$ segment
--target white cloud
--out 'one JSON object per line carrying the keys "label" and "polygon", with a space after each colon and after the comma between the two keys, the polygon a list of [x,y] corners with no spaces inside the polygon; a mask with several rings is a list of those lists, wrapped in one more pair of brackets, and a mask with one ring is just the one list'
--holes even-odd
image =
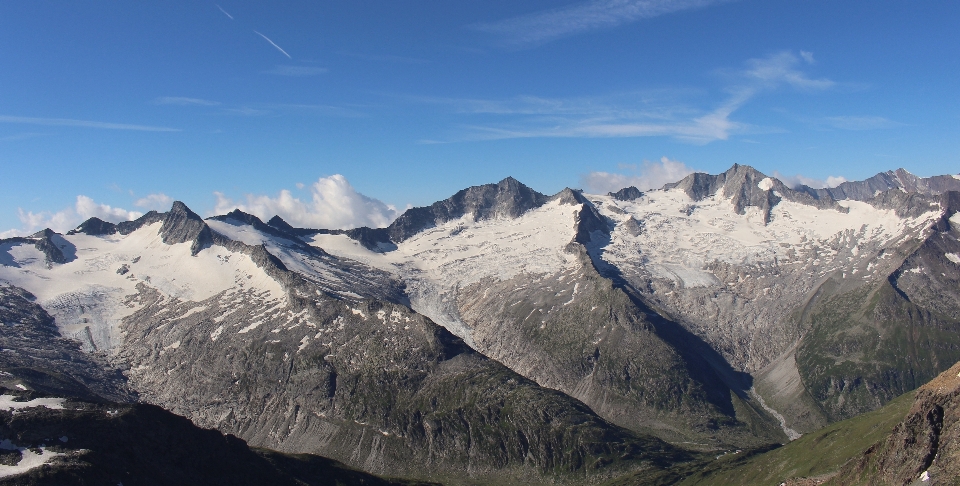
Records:
{"label": "white cloud", "polygon": [[790,188],[795,188],[802,184],[815,189],[828,188],[832,188],[837,186],[842,183],[848,181],[844,176],[828,176],[826,180],[807,177],[800,174],[789,176],[782,174],[775,170],[772,174]]}
{"label": "white cloud", "polygon": [[277,214],[293,226],[299,227],[333,229],[347,229],[361,226],[384,227],[390,224],[399,214],[396,208],[357,192],[342,175],[337,174],[332,176],[320,178],[310,186],[311,199],[306,200],[296,197],[288,189],[281,190],[276,197],[248,194],[243,201],[235,201],[218,192],[215,193],[217,200],[214,214],[225,214],[236,209],[255,215],[265,221]]}
{"label": "white cloud", "polygon": [[173,199],[161,192],[161,193],[150,194],[137,200],[134,204],[135,206],[150,210],[165,211],[170,208],[173,202]]}
{"label": "white cloud", "polygon": [[668,183],[676,182],[695,171],[682,162],[663,157],[658,162],[644,161],[639,169],[634,165],[621,165],[620,168],[634,173],[630,174],[599,172],[592,172],[581,176],[581,184],[588,192],[597,193],[615,192],[626,187],[634,186],[641,190],[657,189]]}
{"label": "white cloud", "polygon": [[[751,59],[747,61],[748,68],[741,73],[753,84],[757,84],[761,87],[773,88],[783,84],[789,85],[795,88],[806,90],[823,90],[833,87],[836,83],[828,79],[813,79],[798,69],[797,65],[801,63],[801,58],[788,51],[783,51],[760,59]],[[813,58],[811,53],[801,51],[801,56],[809,63]]]}
{"label": "white cloud", "polygon": [[475,29],[493,34],[503,39],[506,43],[515,45],[538,44],[559,38],[592,30],[615,27],[619,25],[684,10],[700,8],[729,0],[594,0],[552,10],[543,11],[490,23],[484,23],[473,26]]}
{"label": "white cloud", "polygon": [[114,223],[135,219],[141,216],[140,212],[127,210],[99,203],[84,195],[78,195],[74,206],[55,212],[43,211],[35,213],[18,208],[18,216],[21,222],[21,228],[4,231],[0,235],[13,236],[25,236],[46,228],[62,233],[75,228],[84,221],[92,217],[96,217]]}

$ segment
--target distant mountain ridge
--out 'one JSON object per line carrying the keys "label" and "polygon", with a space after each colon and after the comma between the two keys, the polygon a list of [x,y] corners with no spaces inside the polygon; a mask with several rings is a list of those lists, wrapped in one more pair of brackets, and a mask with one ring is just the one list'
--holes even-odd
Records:
{"label": "distant mountain ridge", "polygon": [[[254,444],[288,452],[319,453],[374,474],[395,473],[426,480],[565,483],[598,482],[624,474],[669,483],[671,467],[701,461],[701,453],[763,447],[877,407],[937,374],[960,357],[960,192],[951,191],[953,176],[919,179],[898,173],[824,192],[791,187],[750,167],[737,165],[718,175],[695,173],[655,191],[630,188],[600,196],[567,188],[549,197],[511,179],[465,189],[428,207],[409,209],[388,227],[341,230],[295,228],[278,216],[266,221],[240,210],[204,219],[178,201],[165,213],[151,212],[134,221],[115,224],[92,218],[64,236],[47,230],[25,238],[0,240],[0,286],[16,312],[10,318],[78,341],[96,358],[70,376],[52,350],[0,363],[13,380],[38,390],[82,390],[77,383],[108,383],[115,396],[137,397]],[[8,347],[31,347],[10,334]]]}

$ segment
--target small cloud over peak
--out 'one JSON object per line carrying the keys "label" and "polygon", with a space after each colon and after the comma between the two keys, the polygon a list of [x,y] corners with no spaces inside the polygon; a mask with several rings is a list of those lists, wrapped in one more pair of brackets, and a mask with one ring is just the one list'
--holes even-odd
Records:
{"label": "small cloud over peak", "polygon": [[152,210],[164,211],[171,207],[173,199],[161,192],[148,195],[135,201],[134,205],[141,208]]}
{"label": "small cloud over peak", "polygon": [[831,188],[835,187],[848,180],[842,176],[829,176],[825,179],[812,178],[799,174],[788,176],[774,170],[773,175],[787,186],[791,188],[796,188],[801,185],[805,185],[814,189]]}
{"label": "small cloud over peak", "polygon": [[277,214],[292,225],[302,227],[332,229],[346,229],[363,226],[374,227],[384,227],[390,224],[399,214],[395,207],[357,192],[343,175],[337,174],[327,177],[322,177],[309,186],[310,198],[305,200],[295,196],[290,190],[283,189],[275,196],[247,194],[242,200],[236,201],[218,192],[214,193],[217,199],[214,214],[225,214],[236,209],[255,215],[265,221]]}
{"label": "small cloud over peak", "polygon": [[658,162],[644,161],[639,167],[635,164],[618,164],[618,168],[627,173],[591,172],[580,177],[580,183],[588,192],[601,193],[614,192],[629,186],[634,186],[641,190],[657,189],[668,183],[676,182],[695,171],[682,162],[670,159],[664,156]]}
{"label": "small cloud over peak", "polygon": [[74,205],[55,212],[45,211],[38,212],[26,211],[22,208],[18,208],[18,216],[21,223],[21,228],[8,230],[1,233],[4,237],[29,235],[41,229],[48,228],[62,233],[75,228],[84,221],[92,217],[96,217],[105,221],[116,223],[136,219],[144,214],[137,211],[130,211],[97,202],[85,195],[78,195]]}

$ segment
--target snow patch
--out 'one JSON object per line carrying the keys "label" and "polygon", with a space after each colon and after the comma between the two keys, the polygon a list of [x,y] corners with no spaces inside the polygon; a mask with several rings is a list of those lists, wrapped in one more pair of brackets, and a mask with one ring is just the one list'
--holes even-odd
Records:
{"label": "snow patch", "polygon": [[758,183],[758,188],[759,188],[764,191],[768,191],[772,189],[774,186],[774,182],[771,178],[767,177],[769,178],[765,178]]}
{"label": "snow patch", "polygon": [[955,253],[946,253],[944,256],[950,261],[956,264],[960,264],[960,255],[959,255]]}
{"label": "snow patch", "polygon": [[262,320],[258,320],[245,327],[238,331],[238,334],[244,334],[259,327],[263,322]]}
{"label": "snow patch", "polygon": [[[281,285],[256,265],[249,256],[216,246],[205,248],[195,256],[191,255],[191,242],[169,245],[163,243],[159,233],[162,223],[157,222],[126,235],[119,234],[95,236],[80,234],[62,236],[62,241],[74,247],[75,258],[67,263],[47,268],[42,255],[31,245],[14,245],[8,253],[12,257],[0,261],[0,280],[23,288],[37,296],[39,304],[53,315],[62,334],[78,339],[85,344],[85,349],[111,350],[122,341],[121,320],[139,310],[139,305],[124,305],[124,297],[138,293],[137,284],[143,284],[158,290],[163,296],[184,301],[201,301],[234,287],[268,291],[273,299],[286,298]],[[120,265],[126,265],[130,271],[122,275],[115,272]],[[202,311],[203,307],[195,307],[182,317]]]}
{"label": "snow patch", "polygon": [[14,401],[14,395],[0,395],[0,410],[4,410],[8,411],[25,409],[26,408],[43,407],[58,410],[63,409],[63,402],[67,399],[63,398],[37,398],[24,402]]}
{"label": "snow patch", "polygon": [[210,333],[210,336],[212,341],[216,341],[218,339],[224,328],[224,325],[220,325],[220,326]]}
{"label": "snow patch", "polygon": [[8,439],[4,439],[0,444],[0,449],[13,450],[18,450],[22,456],[20,460],[15,466],[4,465],[0,464],[0,477],[7,477],[21,474],[49,463],[54,458],[65,454],[49,451],[43,446],[33,449],[29,449],[25,447],[20,447],[14,444]]}

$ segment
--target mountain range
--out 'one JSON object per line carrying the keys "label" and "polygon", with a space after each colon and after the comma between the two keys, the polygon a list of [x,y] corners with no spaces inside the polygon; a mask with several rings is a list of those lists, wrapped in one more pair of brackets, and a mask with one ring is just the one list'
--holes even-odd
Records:
{"label": "mountain range", "polygon": [[[695,173],[655,191],[628,188],[601,196],[570,189],[546,196],[512,179],[466,189],[431,206],[409,209],[386,228],[295,228],[277,216],[265,221],[239,210],[204,219],[178,201],[167,211],[116,224],[92,218],[64,235],[49,230],[0,241],[0,382],[8,403],[75,403],[166,423],[182,434],[205,434],[220,461],[263,461],[279,477],[311,484],[304,471],[338,471],[355,481],[390,481],[369,474],[454,484],[600,483],[626,478],[635,483],[668,484],[682,480],[682,471],[736,450],[763,451],[881,407],[934,378],[960,359],[960,176],[917,177],[901,169],[826,189],[791,187],[750,167],[736,165],[722,174]],[[129,484],[155,464],[106,465],[95,446],[34,456],[27,419],[52,421],[42,405],[1,407],[10,459],[0,459],[0,475],[83,470]],[[67,423],[104,419],[80,412],[55,420]],[[102,445],[128,439],[100,438]]]}

